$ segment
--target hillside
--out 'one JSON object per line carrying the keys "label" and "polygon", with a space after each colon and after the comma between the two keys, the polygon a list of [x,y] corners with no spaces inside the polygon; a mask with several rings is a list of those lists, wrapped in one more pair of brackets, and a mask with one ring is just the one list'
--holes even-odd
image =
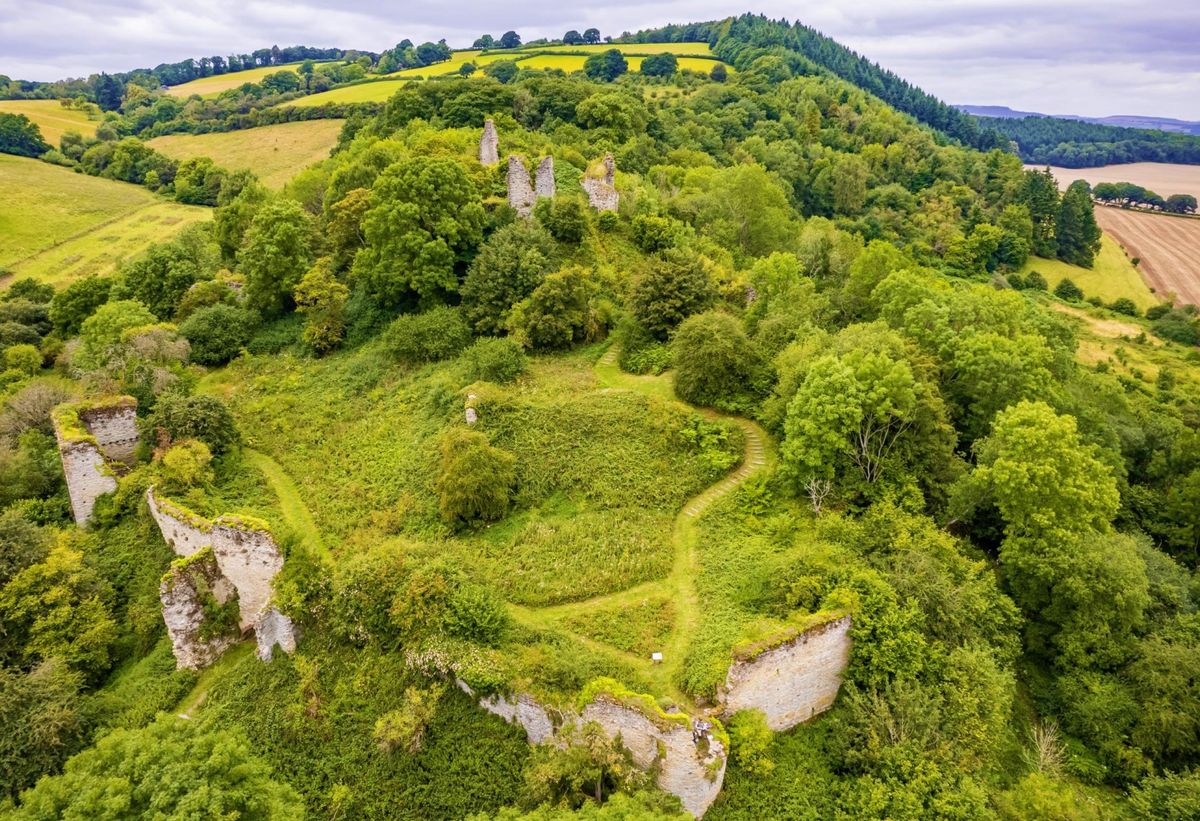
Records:
{"label": "hillside", "polygon": [[431,819],[1105,819],[1186,817],[1200,783],[1200,631],[1196,630],[1200,476],[1200,320],[1195,309],[1163,301],[1101,227],[1089,190],[1027,167],[969,119],[807,27],[750,16],[641,32],[609,45],[594,28],[523,46],[516,31],[484,35],[469,53],[431,42],[329,59],[322,69],[197,100],[127,82],[107,133],[38,159],[0,157],[0,354],[0,806],[15,819],[121,817]]}
{"label": "hillside", "polygon": [[1008,119],[1014,119],[1030,117],[1046,117],[1065,120],[1077,120],[1094,124],[1126,128],[1149,129],[1195,135],[1200,135],[1200,122],[1159,117],[1128,115],[1114,115],[1102,117],[1090,117],[1074,115],[1054,114],[1050,115],[1035,112],[1019,111],[1003,106],[955,105],[959,109],[974,116]]}

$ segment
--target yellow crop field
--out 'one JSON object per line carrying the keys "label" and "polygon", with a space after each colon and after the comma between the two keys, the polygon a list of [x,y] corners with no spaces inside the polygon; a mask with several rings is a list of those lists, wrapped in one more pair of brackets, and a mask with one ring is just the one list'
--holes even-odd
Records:
{"label": "yellow crop field", "polygon": [[[561,54],[544,54],[520,60],[518,64],[521,68],[540,69],[560,69],[567,72],[582,71],[587,58],[581,55]],[[708,74],[719,61],[700,57],[678,57],[678,70],[686,69]],[[639,72],[644,57],[640,56],[626,56],[630,72]],[[732,68],[726,67],[732,74]]]}
{"label": "yellow crop field", "polygon": [[545,51],[558,51],[600,53],[615,48],[626,54],[639,55],[647,55],[663,53],[670,53],[680,56],[713,56],[708,42],[682,42],[680,43],[622,43],[589,45],[533,46],[528,50]]}
{"label": "yellow crop field", "polygon": [[166,240],[188,225],[211,217],[211,209],[173,203],[135,185],[87,176],[31,159],[0,155],[0,266],[18,277],[31,276],[57,285],[91,273],[111,273],[122,260],[145,249],[152,242]]}
{"label": "yellow crop field", "polygon": [[89,119],[87,112],[65,108],[56,100],[0,100],[0,112],[19,114],[23,114],[37,125],[44,139],[53,147],[57,148],[63,134],[67,131],[75,131],[86,136],[93,136],[100,121]]}
{"label": "yellow crop field", "polygon": [[318,106],[330,103],[342,104],[347,103],[384,102],[412,79],[396,79],[369,82],[337,88],[328,91],[299,98],[284,104],[289,106],[304,107]]}
{"label": "yellow crop field", "polygon": [[343,119],[292,122],[235,131],[193,135],[185,134],[162,136],[149,141],[148,145],[173,158],[181,160],[203,156],[211,158],[219,165],[232,170],[247,169],[254,172],[266,186],[279,189],[304,168],[327,157],[337,141]]}
{"label": "yellow crop field", "polygon": [[245,83],[257,83],[267,76],[282,71],[296,71],[301,63],[293,63],[254,68],[241,71],[200,78],[169,88],[167,93],[173,96],[186,97],[197,94],[203,97],[214,97],[223,91],[237,87]]}

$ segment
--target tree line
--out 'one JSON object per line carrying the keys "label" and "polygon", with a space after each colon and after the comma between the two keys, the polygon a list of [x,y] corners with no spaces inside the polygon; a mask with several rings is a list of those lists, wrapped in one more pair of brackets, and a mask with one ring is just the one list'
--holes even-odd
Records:
{"label": "tree line", "polygon": [[1165,198],[1142,186],[1127,182],[1099,183],[1091,191],[1095,200],[1107,204],[1115,204],[1124,207],[1142,207],[1177,214],[1194,214],[1197,209],[1197,197],[1187,194],[1175,194]]}
{"label": "tree line", "polygon": [[1136,129],[1047,117],[1000,118],[978,117],[979,121],[987,128],[999,131],[1015,144],[1017,151],[1025,162],[1077,168],[1136,162],[1155,162],[1189,164],[1200,164],[1200,137],[1148,129]]}

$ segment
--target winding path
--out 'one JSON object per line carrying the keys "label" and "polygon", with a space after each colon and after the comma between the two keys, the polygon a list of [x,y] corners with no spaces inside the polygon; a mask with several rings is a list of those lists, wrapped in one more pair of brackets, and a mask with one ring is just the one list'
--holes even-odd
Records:
{"label": "winding path", "polygon": [[[659,693],[670,695],[683,704],[691,701],[675,685],[685,657],[689,639],[696,631],[700,618],[700,603],[695,581],[699,573],[697,522],[709,508],[774,461],[769,437],[759,425],[748,419],[688,405],[711,419],[723,419],[739,426],[745,434],[745,449],[739,466],[719,481],[687,501],[675,519],[672,533],[673,565],[667,578],[637,585],[625,590],[558,605],[536,608],[509,605],[514,618],[531,627],[556,629],[591,649],[636,667],[646,674]],[[675,607],[675,620],[662,648],[663,662],[658,664],[565,629],[561,624],[565,619],[602,607],[626,605],[656,595],[667,596]],[[611,346],[593,368],[602,390],[627,390],[676,402],[671,375],[645,376],[624,373],[619,367],[617,347]]]}

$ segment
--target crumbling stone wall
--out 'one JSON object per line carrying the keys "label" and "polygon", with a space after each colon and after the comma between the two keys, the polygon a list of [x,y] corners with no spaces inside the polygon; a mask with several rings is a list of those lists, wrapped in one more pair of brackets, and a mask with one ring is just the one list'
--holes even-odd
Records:
{"label": "crumbling stone wall", "polygon": [[535,199],[535,194],[530,182],[529,172],[522,159],[516,155],[510,155],[508,159],[507,184],[508,203],[522,217],[531,216]]}
{"label": "crumbling stone wall", "polygon": [[663,723],[654,721],[638,709],[624,705],[603,695],[599,695],[583,709],[581,717],[584,723],[596,722],[610,738],[619,737],[639,767],[648,770],[658,766],[657,782],[660,788],[679,797],[685,810],[700,818],[721,791],[726,764],[726,751],[718,739],[710,736],[699,742],[694,739],[692,728],[679,723]]}
{"label": "crumbling stone wall", "polygon": [[[597,695],[580,714],[551,710],[526,693],[513,696],[491,695],[477,701],[483,709],[523,728],[531,745],[546,742],[557,743],[559,729],[566,724],[596,722],[611,739],[619,736],[640,769],[657,771],[657,785],[679,797],[685,809],[700,818],[719,793],[723,782],[727,753],[720,741],[710,735],[697,743],[692,730],[692,721],[664,720],[656,722],[640,710],[603,694]],[[457,685],[470,696],[475,695],[467,683],[456,678]]]}
{"label": "crumbling stone wall", "polygon": [[486,166],[496,165],[499,161],[498,146],[498,135],[493,119],[487,119],[484,124],[479,150],[479,162]]}
{"label": "crumbling stone wall", "polygon": [[806,630],[788,641],[748,659],[736,661],[730,668],[719,698],[729,714],[745,709],[757,709],[763,712],[771,729],[777,731],[787,730],[832,707],[840,687],[843,673],[849,661],[851,617],[845,616]]}
{"label": "crumbling stone wall", "polygon": [[115,469],[133,462],[139,439],[136,418],[136,400],[131,397],[119,396],[82,403],[59,405],[51,414],[74,517],[78,526],[84,526],[90,521],[98,496],[117,490]]}
{"label": "crumbling stone wall", "polygon": [[[213,635],[206,635],[205,601],[210,597],[218,604],[225,604],[235,592],[234,587],[222,574],[211,550],[204,550],[174,562],[160,583],[160,596],[164,620],[179,668],[199,669],[207,666],[217,659],[224,650],[238,640],[239,634],[234,625]],[[206,625],[211,632],[213,625]]]}
{"label": "crumbling stone wall", "polygon": [[610,152],[603,158],[603,175],[598,177],[586,175],[581,184],[588,196],[591,207],[598,211],[617,211],[619,204],[619,195],[615,188],[615,160]]}
{"label": "crumbling stone wall", "polygon": [[273,580],[283,565],[283,554],[264,524],[246,517],[224,516],[210,521],[160,497],[150,487],[146,496],[150,511],[167,543],[181,556],[190,556],[206,548],[211,548],[219,571],[237,591],[239,603],[239,623],[242,630],[255,629],[260,658],[270,659],[275,645],[290,653],[295,649],[295,629],[290,619],[270,605],[273,594]]}
{"label": "crumbling stone wall", "polygon": [[535,198],[553,198],[556,193],[556,183],[554,175],[554,164],[552,155],[541,159],[536,171],[535,182]]}

